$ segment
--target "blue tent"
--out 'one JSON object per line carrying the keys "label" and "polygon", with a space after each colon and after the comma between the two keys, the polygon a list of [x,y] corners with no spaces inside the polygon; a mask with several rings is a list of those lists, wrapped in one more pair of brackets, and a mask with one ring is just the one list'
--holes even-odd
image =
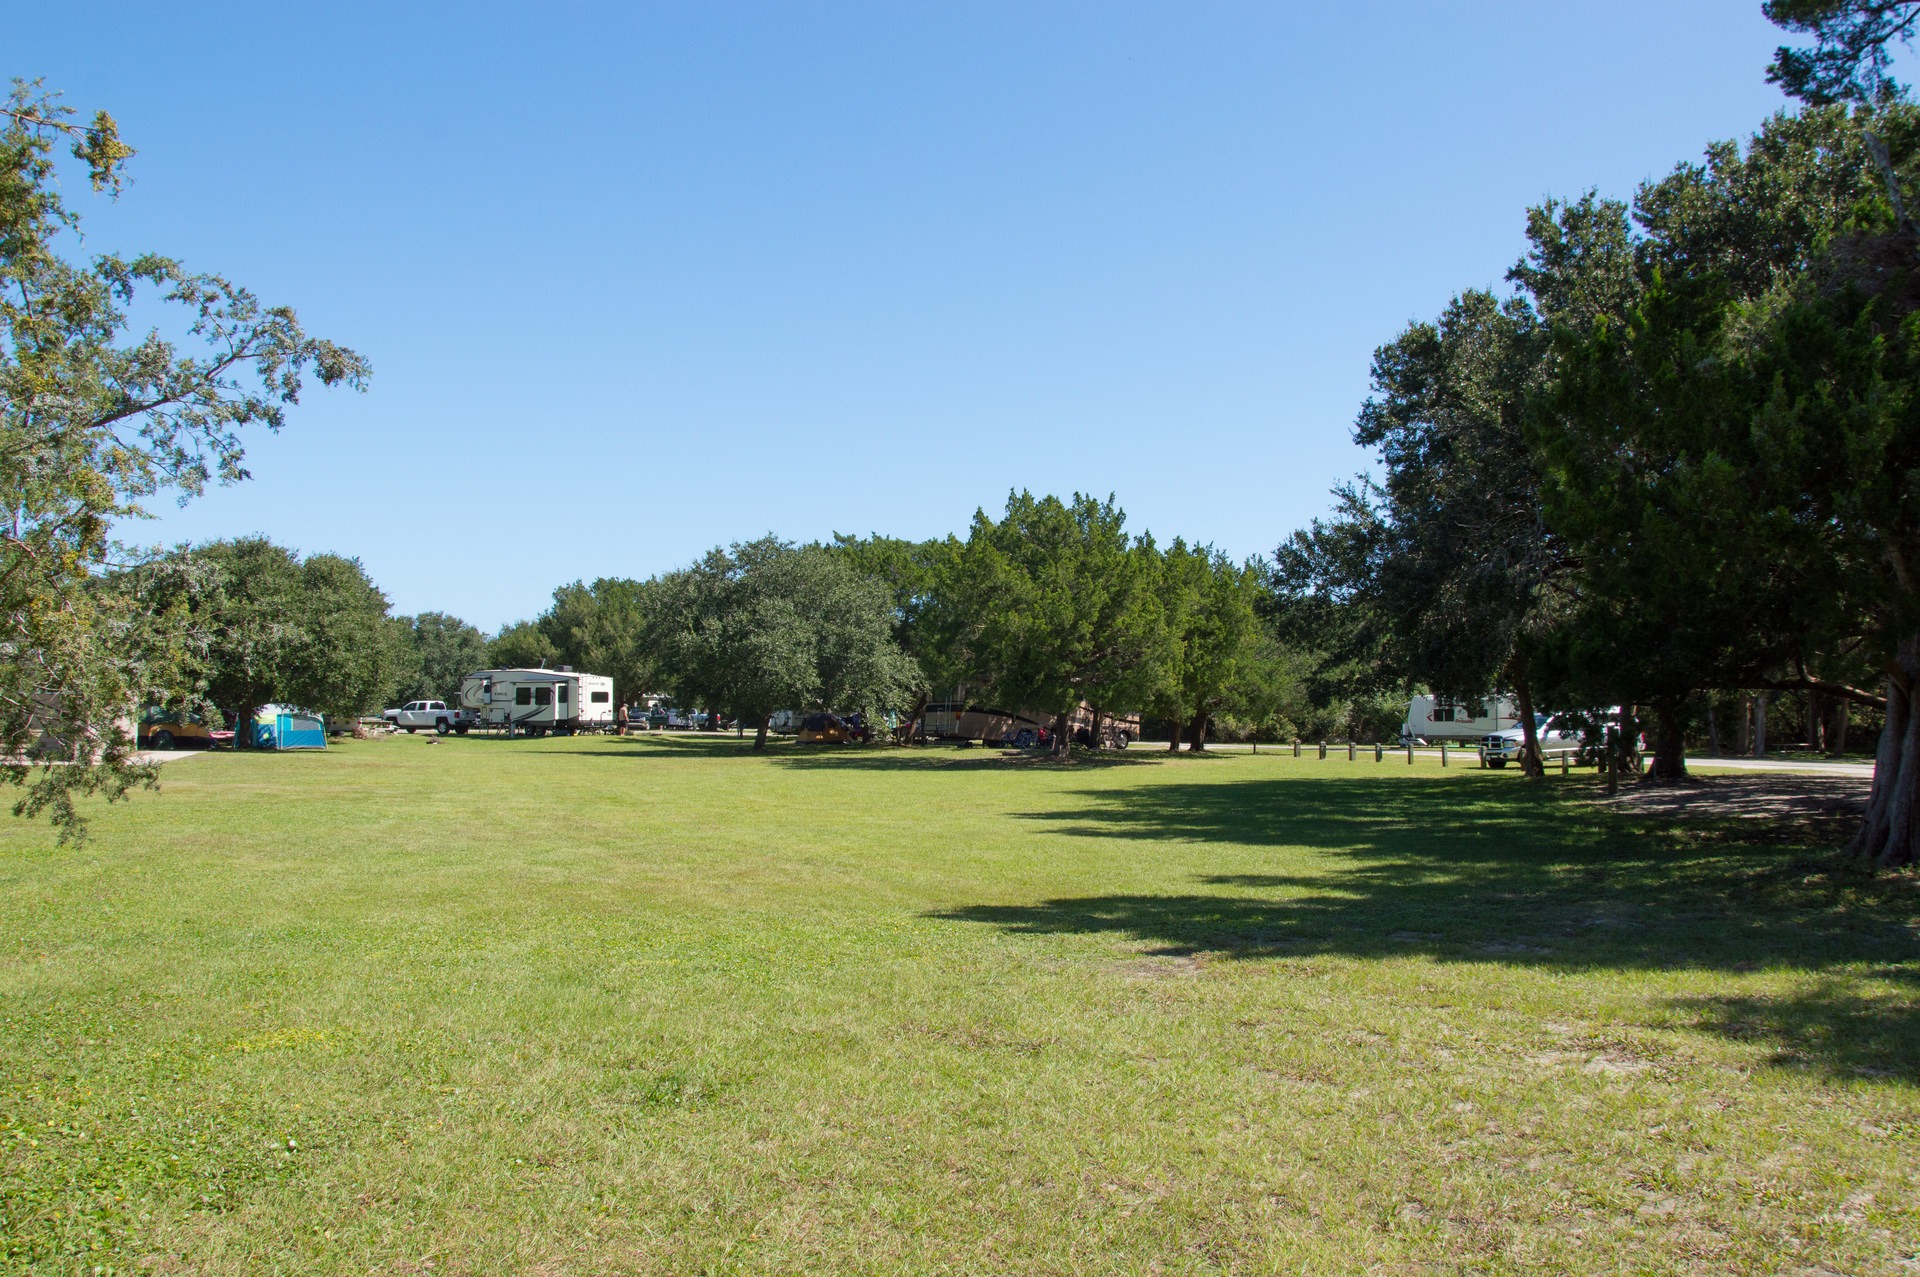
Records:
{"label": "blue tent", "polygon": [[289,706],[276,704],[262,707],[256,716],[254,727],[255,744],[262,748],[279,750],[326,749],[325,723],[323,716]]}

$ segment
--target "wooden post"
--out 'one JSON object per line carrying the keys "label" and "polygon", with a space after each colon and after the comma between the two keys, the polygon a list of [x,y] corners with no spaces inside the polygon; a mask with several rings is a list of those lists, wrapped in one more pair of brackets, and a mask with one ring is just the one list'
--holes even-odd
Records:
{"label": "wooden post", "polygon": [[1407,762],[1409,766],[1413,765],[1414,759],[1414,746],[1410,738],[1406,745],[1406,750]]}
{"label": "wooden post", "polygon": [[1561,769],[1561,774],[1564,776],[1569,774],[1569,756],[1567,752],[1563,750],[1560,755]]}
{"label": "wooden post", "polygon": [[1297,758],[1301,757],[1302,750],[1301,743],[1296,740],[1293,743],[1293,756]]}
{"label": "wooden post", "polygon": [[1348,745],[1348,762],[1356,761],[1357,755],[1357,743],[1350,738]]}
{"label": "wooden post", "polygon": [[1440,765],[1445,769],[1448,765],[1448,742],[1444,737],[1440,744]]}
{"label": "wooden post", "polygon": [[1327,744],[1324,740],[1319,743],[1319,759],[1324,761],[1327,754]]}

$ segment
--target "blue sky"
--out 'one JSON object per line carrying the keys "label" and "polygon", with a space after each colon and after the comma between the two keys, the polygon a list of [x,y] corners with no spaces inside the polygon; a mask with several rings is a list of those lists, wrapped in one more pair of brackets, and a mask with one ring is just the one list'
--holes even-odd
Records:
{"label": "blue sky", "polygon": [[370,393],[311,393],[282,435],[251,442],[252,480],[127,531],[149,542],[261,533],[300,548],[358,555],[401,613],[444,609],[489,628],[536,613],[563,581],[664,571],[714,545],[771,531],[794,540],[876,530],[914,538],[957,531],[1013,488],[1117,495],[1134,526],[1254,555],[1326,508],[1328,487],[1367,464],[1348,436],[1375,347],[1464,287],[1495,285],[1521,249],[1525,206],[1592,187],[1623,194],[1721,137],[1744,136],[1783,102],[1762,73],[1779,36],[1751,0],[1402,4],[867,4],[326,6],[93,4],[75,1],[9,15],[10,73],[43,77],[82,110],[110,109],[135,147],[134,184],[116,205],[76,192],[92,249],[155,249],[230,276],[373,361]]}

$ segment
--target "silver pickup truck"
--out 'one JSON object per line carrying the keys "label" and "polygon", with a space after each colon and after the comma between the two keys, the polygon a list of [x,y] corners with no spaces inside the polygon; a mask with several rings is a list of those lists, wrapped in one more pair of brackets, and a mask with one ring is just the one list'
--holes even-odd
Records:
{"label": "silver pickup truck", "polygon": [[451,707],[441,700],[415,700],[401,707],[384,710],[381,717],[395,728],[411,733],[423,728],[431,729],[440,734],[451,732],[463,735],[478,722],[472,711]]}

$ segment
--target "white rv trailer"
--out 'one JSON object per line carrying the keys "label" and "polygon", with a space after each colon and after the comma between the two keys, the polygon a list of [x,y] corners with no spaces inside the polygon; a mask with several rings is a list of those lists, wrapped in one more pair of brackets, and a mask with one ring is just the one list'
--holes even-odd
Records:
{"label": "white rv trailer", "polygon": [[462,680],[461,705],[475,712],[483,725],[536,735],[606,730],[612,726],[615,715],[614,690],[611,678],[564,669],[505,669],[477,671]]}
{"label": "white rv trailer", "polygon": [[1477,700],[1461,700],[1423,695],[1412,698],[1401,732],[1401,740],[1437,741],[1442,739],[1475,741],[1513,726],[1519,721],[1517,708],[1509,698],[1492,696]]}

